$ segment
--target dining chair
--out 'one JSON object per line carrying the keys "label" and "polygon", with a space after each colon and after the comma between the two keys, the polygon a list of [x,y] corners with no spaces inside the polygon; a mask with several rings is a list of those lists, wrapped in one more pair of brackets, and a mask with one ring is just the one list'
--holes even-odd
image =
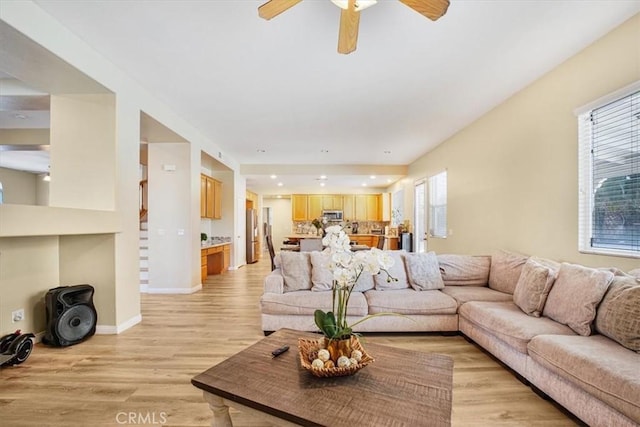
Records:
{"label": "dining chair", "polygon": [[270,257],[271,263],[271,271],[275,270],[275,264],[274,260],[275,256],[275,251],[273,246],[272,237],[271,235],[267,235],[266,238],[267,245]]}

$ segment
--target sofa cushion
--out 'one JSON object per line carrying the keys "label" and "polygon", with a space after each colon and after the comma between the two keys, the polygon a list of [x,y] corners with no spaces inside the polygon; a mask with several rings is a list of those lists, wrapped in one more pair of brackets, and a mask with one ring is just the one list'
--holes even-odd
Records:
{"label": "sofa cushion", "polygon": [[614,276],[610,271],[605,271],[567,263],[562,263],[556,280],[550,292],[543,310],[543,315],[571,327],[576,333],[586,336],[590,335],[592,331],[591,325],[596,315],[596,308],[602,299],[608,287]]}
{"label": "sofa cushion", "polygon": [[454,286],[458,285],[467,286],[486,286],[488,282],[491,259],[489,256],[475,256],[451,254],[442,254],[437,256],[441,274],[443,281],[446,286]]}
{"label": "sofa cushion", "polygon": [[390,280],[384,272],[374,276],[375,290],[396,290],[409,288],[409,285],[404,262],[404,251],[385,251],[394,261],[393,265],[388,269],[389,275],[397,280]]}
{"label": "sofa cushion", "polygon": [[311,265],[309,252],[302,252],[284,251],[286,252],[281,252],[282,272],[284,279],[284,292],[288,292],[302,290],[308,290],[312,288],[311,275]]}
{"label": "sofa cushion", "polygon": [[409,283],[414,290],[435,290],[444,288],[444,284],[440,273],[438,261],[435,251],[426,253],[406,253],[404,257]]}
{"label": "sofa cushion", "polygon": [[454,298],[457,302],[459,306],[470,301],[482,301],[505,302],[512,301],[513,297],[512,295],[494,290],[487,287],[471,286],[446,286],[440,291]]}
{"label": "sofa cushion", "polygon": [[555,272],[551,269],[530,258],[523,267],[513,295],[513,299],[517,306],[529,315],[540,317],[549,293],[556,277]]}
{"label": "sofa cushion", "polygon": [[490,288],[506,293],[513,294],[522,269],[529,257],[521,254],[501,250],[492,254],[490,272],[488,282]]}
{"label": "sofa cushion", "polygon": [[640,424],[640,376],[639,372],[640,362],[640,355],[621,346],[602,335],[585,336],[556,336],[542,335],[532,339],[529,345],[529,353],[532,359],[561,377],[611,406]]}
{"label": "sofa cushion", "polygon": [[575,335],[571,328],[544,317],[536,318],[523,313],[513,302],[469,302],[462,305],[459,310],[459,315],[480,328],[505,342],[521,353],[527,354],[527,345],[532,338],[542,334]]}
{"label": "sofa cushion", "polygon": [[[326,311],[332,310],[332,292],[322,292],[299,291],[295,292],[289,292],[282,294],[263,294],[260,302],[261,306],[261,312],[265,314],[284,315],[313,315],[316,309],[320,309]],[[352,292],[348,306],[348,312],[350,316],[365,316],[368,312],[367,302],[363,294],[359,292]]]}
{"label": "sofa cushion", "polygon": [[457,304],[454,299],[437,290],[417,291],[413,289],[403,289],[405,290],[387,291],[370,290],[364,294],[369,306],[369,314],[384,313],[395,313],[411,315],[450,314],[455,314],[457,309]]}
{"label": "sofa cushion", "polygon": [[640,353],[640,283],[635,277],[629,276],[615,276],[609,288],[597,310],[595,325],[596,330],[600,333],[614,340],[625,347]]}

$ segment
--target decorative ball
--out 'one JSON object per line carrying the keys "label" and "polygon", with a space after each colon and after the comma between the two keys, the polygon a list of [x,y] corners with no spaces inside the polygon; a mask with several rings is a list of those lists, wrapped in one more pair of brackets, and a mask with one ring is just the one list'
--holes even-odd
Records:
{"label": "decorative ball", "polygon": [[350,361],[350,365],[353,365],[354,366],[358,364],[358,361],[354,358],[350,358],[349,361]]}
{"label": "decorative ball", "polygon": [[351,362],[350,363],[350,359],[345,356],[340,356],[337,361],[337,366],[341,368],[345,368],[350,366]]}
{"label": "decorative ball", "polygon": [[359,362],[362,358],[362,352],[359,350],[353,350],[351,354],[351,358],[352,358]]}
{"label": "decorative ball", "polygon": [[335,366],[334,362],[331,360],[326,360],[328,361],[324,362],[324,368],[329,369],[333,369]]}
{"label": "decorative ball", "polygon": [[328,350],[324,349],[319,349],[318,352],[317,356],[321,361],[325,362],[329,360],[330,360],[330,354]]}
{"label": "decorative ball", "polygon": [[313,359],[312,365],[311,363],[312,368],[316,368],[317,369],[325,367],[323,361],[319,359],[315,359],[314,361]]}

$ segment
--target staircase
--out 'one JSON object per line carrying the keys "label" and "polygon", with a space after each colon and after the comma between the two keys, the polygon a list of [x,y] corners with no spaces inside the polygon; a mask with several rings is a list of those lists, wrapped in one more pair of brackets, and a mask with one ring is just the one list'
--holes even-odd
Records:
{"label": "staircase", "polygon": [[147,292],[148,288],[149,271],[148,270],[148,224],[146,221],[140,223],[139,248],[139,270],[140,292],[145,293]]}

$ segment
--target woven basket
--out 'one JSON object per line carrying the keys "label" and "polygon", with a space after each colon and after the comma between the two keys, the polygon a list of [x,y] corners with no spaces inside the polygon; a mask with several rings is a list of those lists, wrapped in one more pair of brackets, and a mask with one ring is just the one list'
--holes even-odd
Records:
{"label": "woven basket", "polygon": [[316,339],[309,339],[299,338],[298,341],[299,356],[302,367],[315,376],[320,377],[336,377],[352,375],[375,360],[364,350],[356,336],[351,336],[351,346],[352,350],[359,350],[362,354],[361,361],[356,365],[352,365],[348,367],[320,368],[316,368],[312,367],[312,360],[309,360],[309,354],[315,352],[324,347],[324,338]]}

